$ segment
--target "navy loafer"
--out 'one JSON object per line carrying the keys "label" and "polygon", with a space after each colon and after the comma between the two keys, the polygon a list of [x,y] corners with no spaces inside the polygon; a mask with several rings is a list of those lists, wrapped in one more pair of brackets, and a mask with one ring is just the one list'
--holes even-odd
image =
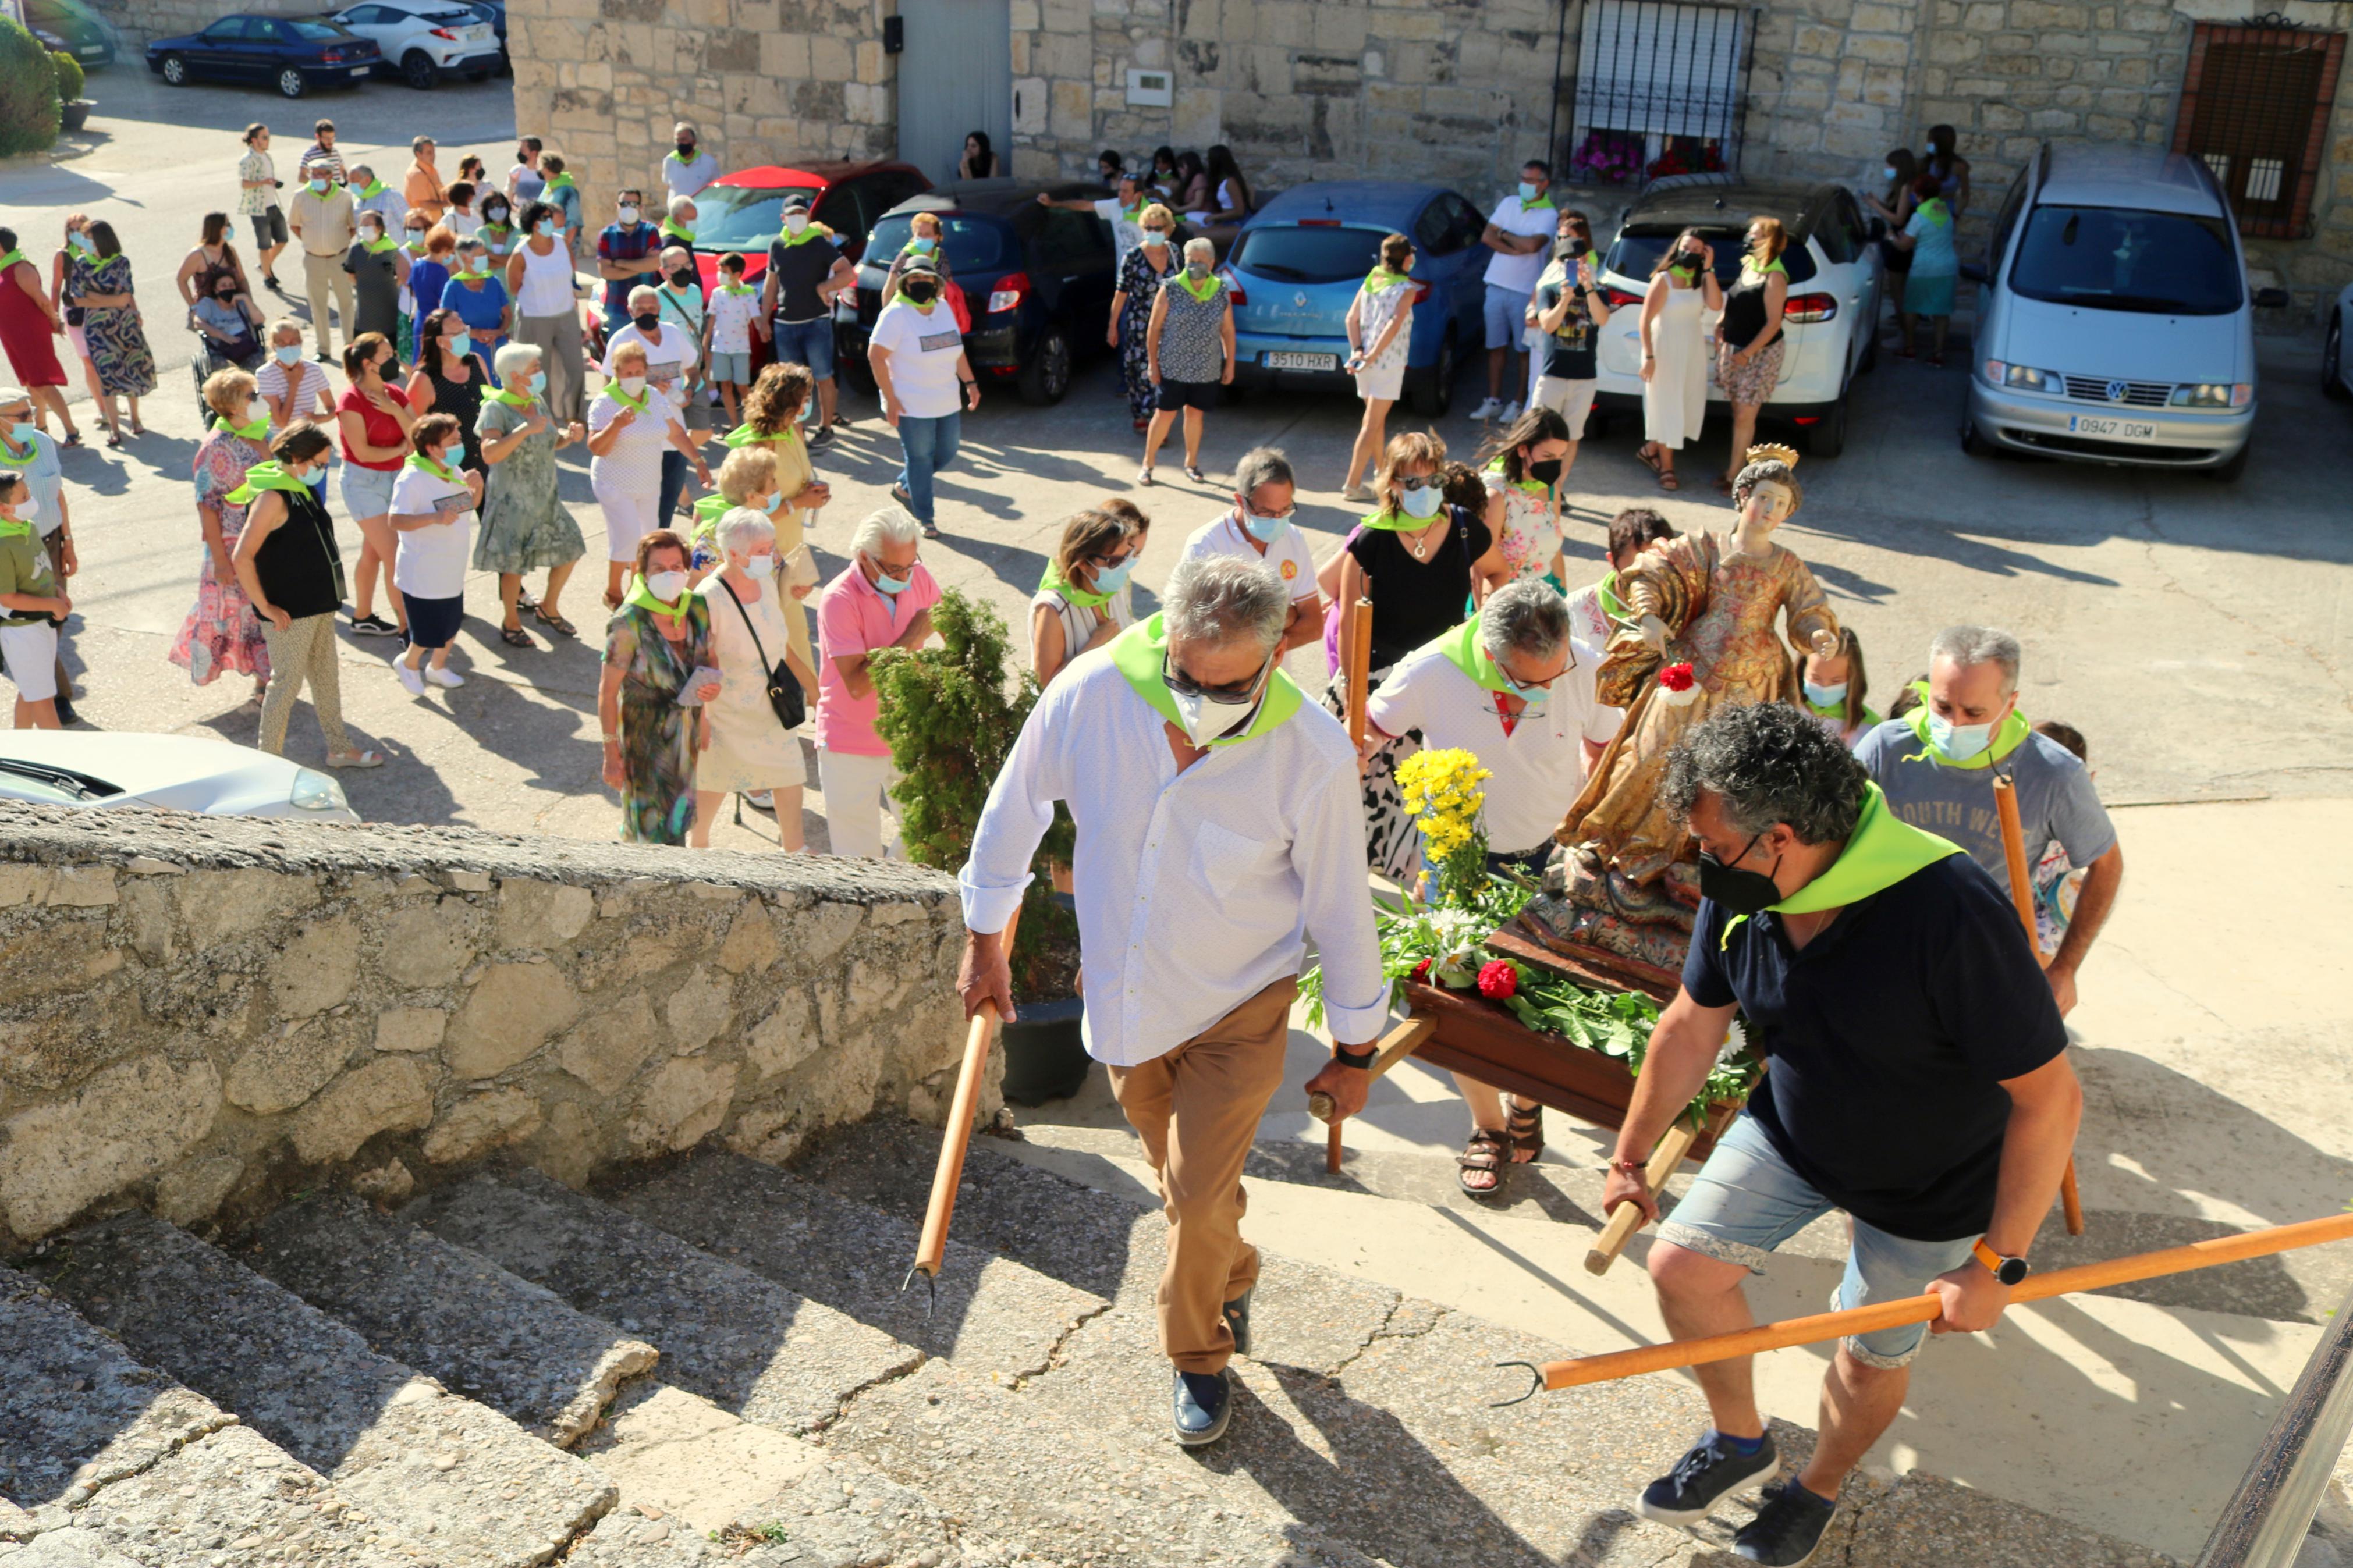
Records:
{"label": "navy loafer", "polygon": [[1225,1373],[1198,1374],[1177,1371],[1175,1377],[1174,1396],[1175,1437],[1181,1446],[1195,1447],[1213,1443],[1224,1435],[1230,1415],[1230,1388]]}

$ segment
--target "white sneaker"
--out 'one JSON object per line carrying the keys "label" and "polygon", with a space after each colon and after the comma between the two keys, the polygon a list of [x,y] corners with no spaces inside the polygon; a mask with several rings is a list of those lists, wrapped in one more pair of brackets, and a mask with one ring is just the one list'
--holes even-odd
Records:
{"label": "white sneaker", "polygon": [[774,792],[764,790],[746,793],[744,796],[745,801],[758,810],[774,812]]}
{"label": "white sneaker", "polygon": [[465,685],[465,679],[461,675],[445,667],[428,667],[423,671],[424,679],[444,688],[454,689]]}
{"label": "white sneaker", "polygon": [[1522,404],[1515,400],[1504,405],[1497,416],[1497,421],[1508,424],[1517,419],[1522,412]]}
{"label": "white sneaker", "polygon": [[1494,418],[1502,406],[1500,400],[1493,396],[1489,396],[1482,401],[1471,413],[1469,416],[1475,421],[1482,421]]}
{"label": "white sneaker", "polygon": [[425,693],[424,679],[420,671],[409,666],[403,660],[394,660],[394,669],[400,682],[412,696],[422,697]]}

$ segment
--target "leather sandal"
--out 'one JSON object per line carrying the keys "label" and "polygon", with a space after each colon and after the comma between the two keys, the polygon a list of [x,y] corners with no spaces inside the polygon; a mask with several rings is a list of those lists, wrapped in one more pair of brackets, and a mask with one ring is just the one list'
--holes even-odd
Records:
{"label": "leather sandal", "polygon": [[1537,1105],[1523,1108],[1515,1104],[1508,1107],[1506,1132],[1512,1146],[1514,1163],[1533,1163],[1541,1155],[1544,1148],[1543,1127],[1543,1106]]}
{"label": "leather sandal", "polygon": [[[1465,1194],[1478,1199],[1492,1199],[1501,1192],[1504,1181],[1504,1166],[1508,1163],[1504,1135],[1490,1129],[1473,1128],[1463,1152],[1457,1158],[1459,1185]],[[1493,1184],[1474,1187],[1470,1181],[1473,1173],[1487,1173]]]}

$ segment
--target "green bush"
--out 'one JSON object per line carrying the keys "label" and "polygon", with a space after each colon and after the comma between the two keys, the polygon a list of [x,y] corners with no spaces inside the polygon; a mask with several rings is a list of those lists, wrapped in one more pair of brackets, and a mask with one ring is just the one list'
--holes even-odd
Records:
{"label": "green bush", "polygon": [[[949,588],[931,611],[942,647],[880,653],[871,666],[879,698],[878,734],[889,743],[902,780],[893,788],[902,837],[912,861],[954,873],[965,862],[988,792],[1039,695],[1038,684],[1026,670],[1009,690],[1006,670],[1008,639],[1006,623],[994,608]],[[1069,994],[1075,972],[1075,921],[1050,899],[1050,862],[1070,860],[1075,827],[1060,808],[1032,864],[1035,879],[1026,893],[1011,960],[1017,1001]]]}
{"label": "green bush", "polygon": [[73,57],[64,52],[54,51],[48,56],[56,77],[58,95],[61,104],[81,98],[86,79],[84,69]]}
{"label": "green bush", "polygon": [[57,139],[60,122],[56,75],[47,63],[47,52],[23,25],[5,16],[0,16],[0,156],[47,150]]}

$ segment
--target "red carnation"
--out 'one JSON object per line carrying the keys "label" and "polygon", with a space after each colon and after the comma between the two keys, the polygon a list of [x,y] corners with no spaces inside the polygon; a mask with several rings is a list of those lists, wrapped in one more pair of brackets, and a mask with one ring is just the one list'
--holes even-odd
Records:
{"label": "red carnation", "polygon": [[1679,692],[1690,689],[1695,684],[1693,665],[1687,661],[1663,667],[1660,671],[1658,679],[1661,685],[1668,690]]}
{"label": "red carnation", "polygon": [[1425,959],[1417,963],[1410,973],[1409,978],[1412,983],[1428,984],[1432,966],[1430,960]]}
{"label": "red carnation", "polygon": [[1497,960],[1483,964],[1478,973],[1477,988],[1483,996],[1499,1001],[1510,998],[1516,994],[1518,976],[1517,968],[1511,962]]}

